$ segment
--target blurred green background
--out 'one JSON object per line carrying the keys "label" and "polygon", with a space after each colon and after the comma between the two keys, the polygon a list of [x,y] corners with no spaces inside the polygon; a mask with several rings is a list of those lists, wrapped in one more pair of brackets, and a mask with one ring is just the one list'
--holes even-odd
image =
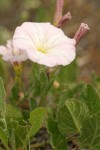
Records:
{"label": "blurred green background", "polygon": [[[99,39],[100,35],[100,0],[65,0],[64,7],[64,11],[63,9],[64,14],[69,11],[71,12],[72,16],[72,20],[67,23],[64,24],[63,29],[66,35],[67,35],[72,38],[79,27],[81,22],[87,23],[90,27],[90,32],[86,35],[77,46],[77,57],[76,62],[79,68],[79,72],[77,75],[78,80],[82,80],[86,81],[86,82],[90,80],[90,74],[95,72],[98,75],[100,75],[100,43]],[[12,38],[12,36],[16,27],[20,25],[24,22],[26,21],[39,22],[50,22],[52,23],[55,10],[55,8],[56,0],[0,0],[0,45],[5,44],[8,39]],[[0,59],[0,74],[3,78],[4,79],[5,77],[5,85],[7,81],[8,82],[8,77],[9,79],[10,86],[13,81],[12,76],[14,76],[11,65],[8,63],[3,62],[1,58]],[[28,62],[25,69],[28,73],[29,64]],[[69,68],[69,75],[70,73],[74,74],[73,68],[70,70]],[[9,83],[8,85],[8,92],[10,88],[9,89]],[[24,77],[25,81],[26,77]]]}

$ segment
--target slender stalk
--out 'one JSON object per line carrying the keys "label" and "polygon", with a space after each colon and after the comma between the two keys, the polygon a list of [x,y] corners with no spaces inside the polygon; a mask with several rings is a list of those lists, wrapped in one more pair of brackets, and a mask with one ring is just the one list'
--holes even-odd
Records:
{"label": "slender stalk", "polygon": [[58,23],[62,17],[62,13],[63,9],[64,0],[57,0],[56,3],[56,9],[54,17],[54,25],[57,26],[58,24]]}
{"label": "slender stalk", "polygon": [[38,107],[43,106],[46,104],[46,95],[44,93],[42,97],[41,95],[40,101],[38,105]]}
{"label": "slender stalk", "polygon": [[16,64],[18,65],[14,65],[15,77],[15,84],[17,84],[18,88],[19,86],[19,89],[22,84],[21,78],[22,70],[22,64]]}
{"label": "slender stalk", "polygon": [[12,150],[16,150],[16,146],[15,137],[15,131],[16,130],[12,129],[11,137],[10,141],[12,149]]}
{"label": "slender stalk", "polygon": [[29,147],[28,145],[29,150],[31,149],[30,146],[30,139],[29,142]]}
{"label": "slender stalk", "polygon": [[[48,89],[48,91],[45,91],[45,88],[41,96],[40,101],[38,105],[39,106],[46,106],[44,105],[48,102],[46,102],[46,97],[49,91],[51,87]],[[47,73],[48,78],[49,82],[50,82],[56,72],[59,68],[59,66],[57,67],[55,67],[52,71],[48,70]],[[50,68],[49,67],[49,69],[50,69]],[[52,83],[52,85],[53,85],[53,84]]]}

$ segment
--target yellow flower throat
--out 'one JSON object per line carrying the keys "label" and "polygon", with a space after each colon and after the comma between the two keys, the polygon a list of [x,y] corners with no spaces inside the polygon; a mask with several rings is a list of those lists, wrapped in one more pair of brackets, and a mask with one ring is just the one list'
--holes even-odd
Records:
{"label": "yellow flower throat", "polygon": [[46,54],[47,52],[47,50],[43,47],[38,47],[37,50],[42,53]]}

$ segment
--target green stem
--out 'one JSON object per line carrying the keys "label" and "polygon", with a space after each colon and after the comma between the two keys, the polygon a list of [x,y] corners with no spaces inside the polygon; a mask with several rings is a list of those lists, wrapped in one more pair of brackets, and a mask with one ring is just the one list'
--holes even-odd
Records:
{"label": "green stem", "polygon": [[22,84],[21,78],[22,70],[22,64],[18,64],[14,66],[15,76],[15,83],[19,88],[19,90]]}
{"label": "green stem", "polygon": [[[9,134],[8,127],[7,126],[5,112],[6,114],[6,106],[4,102],[4,108],[1,113],[1,118],[3,118],[4,127],[6,132],[8,136],[9,137],[10,137]],[[9,147],[5,147],[8,149],[6,150],[10,150]]]}
{"label": "green stem", "polygon": [[[44,90],[42,95],[41,95],[40,102],[39,102],[39,106],[44,106],[46,104],[46,97],[51,87],[49,88],[48,91],[45,92]],[[59,66],[55,67],[54,70],[51,72],[48,69],[47,76],[48,76],[48,79],[50,83],[50,81],[53,77],[56,72],[59,69]],[[44,89],[45,90],[45,89]]]}
{"label": "green stem", "polygon": [[46,95],[42,95],[44,96],[41,96],[38,106],[38,107],[43,106],[46,104]]}
{"label": "green stem", "polygon": [[3,119],[4,127],[8,135],[9,135],[8,130],[8,129],[6,121],[6,115],[5,117],[6,111],[6,105],[5,102],[2,110],[1,115],[1,116]]}
{"label": "green stem", "polygon": [[15,137],[15,130],[13,128],[11,132],[11,137],[10,141],[12,149],[12,150],[16,150],[16,146]]}

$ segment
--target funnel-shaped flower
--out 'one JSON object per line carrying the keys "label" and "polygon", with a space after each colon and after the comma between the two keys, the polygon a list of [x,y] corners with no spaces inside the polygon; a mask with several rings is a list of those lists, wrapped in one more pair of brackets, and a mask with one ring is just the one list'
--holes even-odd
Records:
{"label": "funnel-shaped flower", "polygon": [[71,39],[66,36],[61,29],[55,27],[49,23],[37,23],[27,22],[25,23],[24,23],[19,27],[16,28],[15,33],[13,39],[14,45],[19,49],[21,49],[27,53],[29,59],[40,64],[47,65],[45,66],[53,67],[58,65],[62,65],[64,66],[70,64],[74,59],[76,54],[75,50],[75,46],[76,42],[75,39]]}
{"label": "funnel-shaped flower", "polygon": [[27,59],[27,55],[26,55],[25,51],[20,50],[16,48],[13,44],[13,42],[14,41],[11,40],[7,41],[7,45],[5,46],[0,46],[0,55],[2,55],[3,60],[8,61],[13,64],[15,63],[19,63],[26,60]]}

